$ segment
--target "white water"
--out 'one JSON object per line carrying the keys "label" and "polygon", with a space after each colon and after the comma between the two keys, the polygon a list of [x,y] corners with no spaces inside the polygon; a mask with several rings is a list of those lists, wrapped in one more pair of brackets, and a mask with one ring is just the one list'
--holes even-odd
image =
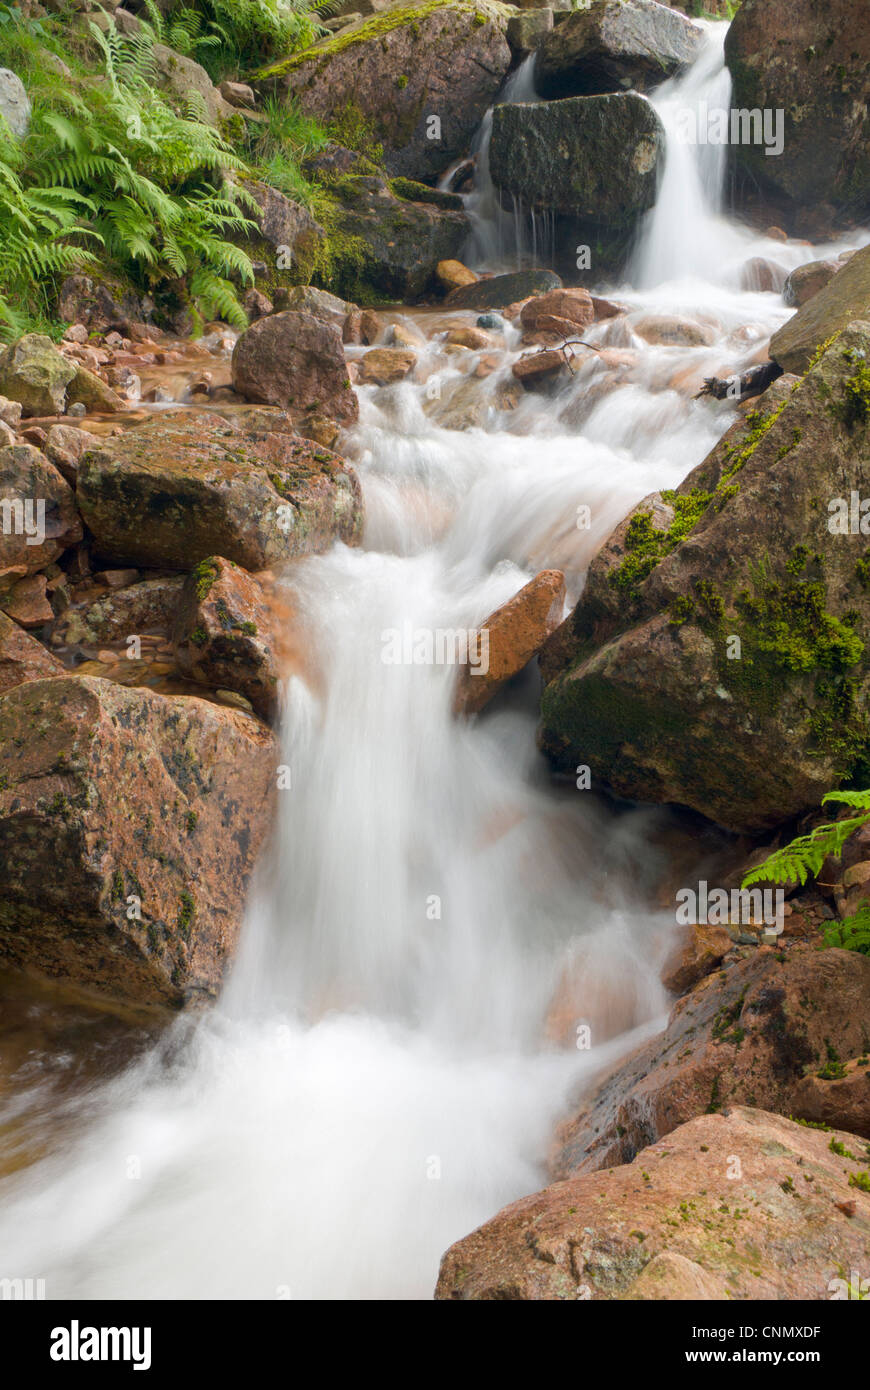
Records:
{"label": "white water", "polygon": [[[668,816],[640,809],[616,817],[589,793],[552,786],[534,747],[535,675],[473,724],[450,716],[451,669],[383,664],[381,633],[389,627],[474,626],[547,563],[564,567],[575,596],[593,552],[629,506],[655,487],[674,485],[704,455],[732,417],[671,383],[679,373],[737,370],[787,313],[775,295],[737,293],[722,267],[707,280],[664,258],[642,294],[626,290],[630,318],[589,329],[589,340],[637,354],[616,383],[596,358],[558,402],[530,395],[509,412],[498,395],[519,345],[509,329],[503,368],[473,387],[485,404],[471,430],[446,427],[471,377],[434,342],[421,357],[442,390],[433,401],[422,383],[361,391],[362,417],[352,447],[366,492],[366,545],[300,563],[287,578],[311,643],[313,674],[291,681],[282,739],[294,786],[280,795],[276,842],[253,897],[238,959],[221,1004],[206,1020],[180,1022],[168,1043],[114,1080],[65,1104],[63,1141],[48,1157],[3,1183],[0,1274],[46,1278],[48,1297],[428,1298],[445,1248],[513,1198],[545,1183],[547,1150],[570,1089],[660,1024],[666,1001],[657,978],[674,917],[651,907],[654,881],[665,860],[650,837]],[[716,324],[709,349],[648,348],[630,330],[640,311],[667,308]],[[663,246],[680,231],[684,210],[671,195],[653,236]],[[551,1005],[566,966],[573,966],[574,991],[554,1020]],[[53,1099],[36,1083],[15,1104],[38,1115]],[[581,1020],[592,1026],[591,1054],[570,1045]],[[574,524],[581,502],[592,508],[591,531]],[[606,378],[613,390],[587,406]],[[806,256],[806,248],[779,247],[779,254]]]}

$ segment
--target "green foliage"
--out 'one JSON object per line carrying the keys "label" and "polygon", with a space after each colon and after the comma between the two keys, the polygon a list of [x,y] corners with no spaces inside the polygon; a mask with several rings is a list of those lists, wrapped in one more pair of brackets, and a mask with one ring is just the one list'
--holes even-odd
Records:
{"label": "green foliage", "polygon": [[268,96],[262,107],[263,120],[249,126],[246,157],[253,174],[289,197],[311,208],[316,202],[316,193],[302,172],[301,164],[306,157],[319,151],[328,143],[329,134],[316,120],[304,114],[295,104]]}
{"label": "green foliage", "polygon": [[320,18],[337,7],[337,0],[326,0],[323,4],[313,5],[307,0],[174,0],[164,17],[150,0],[146,0],[150,19],[160,40],[183,53],[188,53],[203,65],[215,82],[230,76],[238,76],[273,56],[291,54],[313,43],[326,32]]}
{"label": "green foliage", "polygon": [[845,920],[831,923],[825,927],[823,935],[825,947],[856,951],[862,954],[870,955],[870,903],[862,902],[855,914]]}
{"label": "green foliage", "polygon": [[[26,73],[34,112],[30,132],[21,146],[6,131],[0,145],[0,315],[8,337],[45,320],[58,280],[69,271],[97,264],[118,271],[144,290],[166,281],[188,282],[193,319],[220,316],[241,327],[246,323],[235,286],[254,281],[250,258],[229,238],[251,228],[244,212],[253,205],[236,177],[245,168],[220,134],[208,124],[199,98],[179,114],[155,87],[153,36],[149,30],[122,37],[111,23],[104,35],[94,24],[83,56],[60,46],[52,33],[35,35],[23,22],[0,26],[0,62]],[[68,71],[52,72],[46,56],[60,47]]]}
{"label": "green foliage", "polygon": [[817,876],[827,856],[838,856],[850,835],[870,820],[870,790],[860,791],[831,791],[823,797],[822,804],[833,802],[852,807],[859,811],[858,815],[815,827],[809,834],[800,836],[769,856],[745,876],[742,887],[746,888],[757,882],[792,883],[805,884],[809,878]]}

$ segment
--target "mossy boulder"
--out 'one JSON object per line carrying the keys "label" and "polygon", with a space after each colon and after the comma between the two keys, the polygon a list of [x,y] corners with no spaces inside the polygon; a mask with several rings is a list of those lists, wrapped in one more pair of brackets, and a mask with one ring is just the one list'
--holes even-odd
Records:
{"label": "mossy boulder", "polygon": [[763,144],[740,143],[733,148],[734,158],[750,189],[758,186],[784,203],[786,211],[824,202],[863,219],[870,210],[870,31],[865,0],[792,0],[785,6],[778,0],[743,0],[727,34],[725,52],[733,80],[732,108],[784,111],[784,142],[780,154],[766,156]]}
{"label": "mossy boulder", "polygon": [[22,404],[24,416],[49,416],[63,413],[65,409],[67,388],[76,376],[77,367],[65,358],[46,335],[31,333],[23,336],[4,350],[0,356],[0,395]]}
{"label": "mossy boulder", "polygon": [[517,198],[525,207],[553,212],[560,218],[566,245],[589,245],[596,274],[616,264],[627,248],[641,218],[655,203],[659,168],[664,152],[664,131],[658,116],[648,101],[633,92],[568,99],[531,105],[510,103],[495,107],[490,148],[490,174],[508,206]]}
{"label": "mossy boulder", "polygon": [[536,89],[547,99],[616,92],[627,86],[644,93],[678,72],[696,58],[702,39],[702,31],[673,9],[650,0],[592,0],[565,18],[542,43],[535,66]]}
{"label": "mossy boulder", "polygon": [[372,154],[380,146],[388,173],[434,182],[467,149],[485,111],[491,105],[512,60],[504,29],[513,10],[486,0],[423,0],[415,5],[398,5],[343,28],[338,34],[254,74],[251,82],[262,92],[275,91],[319,119],[337,126],[346,135],[365,140]]}
{"label": "mossy boulder", "polygon": [[268,826],[279,753],[273,734],[254,717],[195,698],[169,697],[91,677],[66,677],[21,684],[0,698],[0,744],[3,772],[0,782],[0,857],[4,866],[4,889],[0,903],[0,956],[45,974],[92,988],[112,998],[172,1006],[213,997],[231,960],[241,921],[247,884]]}
{"label": "mossy boulder", "polygon": [[326,549],[337,539],[358,544],[362,525],[361,489],[354,470],[337,454],[295,434],[284,411],[263,409],[226,418],[211,412],[184,411],[157,416],[84,454],[78,472],[77,500],[93,539],[93,551],[106,561],[186,571],[216,552],[253,571]]}
{"label": "mossy boulder", "polygon": [[221,556],[212,556],[201,562],[188,576],[175,619],[173,634],[174,651],[179,669],[190,678],[213,688],[232,690],[246,697],[257,713],[267,718],[275,713],[278,701],[278,667],[275,636],[271,614],[263,589],[254,576]]}
{"label": "mossy boulder", "polygon": [[763,395],[745,423],[673,492],[646,500],[593,561],[584,595],[545,651],[540,744],[560,769],[589,765],[595,778],[631,798],[688,805],[731,830],[758,832],[817,805],[824,792],[849,777],[869,774],[870,636],[870,535],[836,531],[837,499],[848,508],[853,492],[870,498],[869,398],[866,359],[870,352],[870,324],[858,322],[843,333],[797,383],[769,399]]}

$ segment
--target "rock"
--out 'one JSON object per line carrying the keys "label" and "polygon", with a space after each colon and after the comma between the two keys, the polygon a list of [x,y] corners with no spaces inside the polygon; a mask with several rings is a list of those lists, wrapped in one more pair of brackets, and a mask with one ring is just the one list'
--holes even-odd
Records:
{"label": "rock", "polygon": [[512,17],[508,22],[506,30],[506,37],[509,45],[515,56],[523,57],[539,48],[553,29],[553,10],[548,8],[530,10]]}
{"label": "rock", "polygon": [[870,319],[870,244],[856,253],[825,286],[798,310],[770,339],[770,355],[786,372],[805,373],[817,348],[856,319]]}
{"label": "rock", "polygon": [[747,291],[768,292],[781,293],[785,284],[788,273],[779,264],[763,257],[752,257],[742,267],[740,278],[740,288]]}
{"label": "rock", "polygon": [[[504,36],[507,19],[499,9],[483,4],[473,6],[447,1],[439,6],[397,7],[258,72],[252,81],[260,91],[275,92],[327,125],[352,118],[364,126],[368,139],[382,145],[388,174],[435,182],[468,148],[486,110],[492,103],[511,62],[511,51]],[[429,118],[434,114],[440,121],[439,139],[432,139]]]}
{"label": "rock", "polygon": [[4,350],[0,356],[0,394],[21,404],[24,416],[46,416],[62,414],[66,404],[66,391],[76,374],[76,367],[61,354],[48,336],[32,333],[23,336]]}
{"label": "rock", "polygon": [[8,400],[6,397],[0,396],[0,421],[14,432],[20,428],[22,413],[22,407],[20,402]]}
{"label": "rock", "polygon": [[851,1269],[863,1270],[870,1231],[870,1196],[848,1182],[859,1166],[830,1152],[831,1136],[848,1147],[856,1143],[846,1131],[832,1136],[807,1129],[777,1115],[740,1106],[727,1114],[703,1114],[676,1128],[667,1139],[625,1166],[560,1182],[517,1201],[450,1248],[442,1259],[435,1299],[535,1301],[596,1300],[825,1300],[847,1296]]}
{"label": "rock", "polygon": [[330,189],[339,201],[334,216],[336,234],[331,244],[336,248],[329,282],[349,299],[360,302],[399,300],[407,303],[419,298],[435,284],[435,267],[443,261],[457,258],[467,239],[470,224],[464,211],[398,197],[392,187],[378,174],[350,174]]}
{"label": "rock", "polygon": [[255,578],[233,563],[216,556],[203,560],[188,576],[174,626],[173,645],[179,669],[192,679],[214,688],[222,688],[244,696],[254,710],[265,718],[272,717],[277,706],[279,676],[271,616],[262,587]]}
{"label": "rock", "polygon": [[[646,99],[631,92],[611,95],[580,97],[535,104],[505,104],[494,108],[490,152],[490,170],[494,183],[511,206],[511,199],[520,199],[525,208],[551,211],[569,219],[574,242],[597,247],[596,274],[624,256],[641,217],[656,203],[659,167],[664,153],[664,132],[657,113]],[[601,249],[602,240],[612,241],[614,246]]]}
{"label": "rock", "polygon": [[519,381],[525,390],[543,391],[547,392],[558,387],[569,378],[570,368],[563,351],[551,348],[546,348],[540,351],[526,354],[513,363],[511,370],[514,378]]}
{"label": "rock", "polygon": [[445,341],[448,345],[463,347],[471,351],[481,351],[493,345],[492,338],[485,332],[477,327],[466,326],[459,328],[455,328],[448,331]]}
{"label": "rock", "polygon": [[109,562],[187,570],[216,552],[252,571],[328,548],[337,539],[358,544],[362,525],[361,490],[355,473],[338,455],[292,434],[287,417],[277,410],[225,418],[215,413],[190,411],[154,417],[85,454],[80,464],[77,495],[82,515],[93,536],[94,552]]}
{"label": "rock", "polygon": [[360,378],[361,384],[373,384],[381,386],[399,381],[407,377],[414,368],[417,360],[416,354],[412,351],[400,348],[374,348],[364,355],[361,362]]}
{"label": "rock", "polygon": [[245,211],[256,224],[256,232],[248,234],[243,240],[253,260],[262,260],[267,266],[265,285],[273,301],[278,287],[308,283],[320,256],[326,237],[324,229],[303,205],[292,200],[275,188],[258,180],[247,178],[244,183],[245,189],[254,199],[260,211]]}
{"label": "rock", "polygon": [[26,630],[41,627],[53,620],[54,614],[46,594],[47,580],[45,574],[33,574],[22,578],[13,583],[0,600],[0,608],[14,621]]}
{"label": "rock", "polygon": [[219,84],[218,90],[225,101],[235,108],[253,108],[256,104],[255,94],[251,88],[243,83],[226,80]]}
{"label": "rock", "polygon": [[694,924],[685,928],[683,935],[665,966],[662,976],[662,981],[666,989],[675,994],[683,994],[694,987],[699,981],[716,969],[733,945],[731,937],[724,927],[705,924]]}
{"label": "rock", "polygon": [[604,298],[594,296],[590,296],[595,314],[595,318],[596,322],[619,316],[626,312],[625,306],[620,305]]}
{"label": "rock", "polygon": [[39,450],[28,444],[0,448],[0,579],[5,572],[13,571],[20,575],[40,570],[58,558],[66,548],[82,539],[82,531],[73,492],[57,470]]}
{"label": "rock", "polygon": [[[133,583],[102,596],[71,605],[54,623],[50,645],[93,648],[106,643],[125,643],[129,637],[156,631],[167,633],[171,630],[179,605],[184,584],[183,576],[164,576]],[[98,583],[101,577],[95,574],[94,578]]]}
{"label": "rock", "polygon": [[796,1113],[810,1122],[830,1125],[837,1128],[847,1128],[850,1133],[870,1138],[870,1067],[867,1062],[865,1048],[862,1059],[854,1058],[841,1065],[843,1074],[829,1079],[810,1074],[799,1083],[795,1099]]}
{"label": "rock", "polygon": [[435,269],[436,278],[445,293],[476,283],[479,277],[461,262],[457,260],[443,260],[438,263]]}
{"label": "rock", "polygon": [[27,682],[66,674],[64,667],[44,646],[4,613],[0,613],[0,696],[13,687]]}
{"label": "rock", "polygon": [[454,699],[454,712],[467,715],[478,713],[509,680],[525,668],[561,621],[564,607],[565,593],[564,575],[555,569],[541,572],[506,603],[489,616],[481,627],[476,662],[462,668],[457,681]]}
{"label": "rock", "polygon": [[627,87],[645,93],[692,62],[699,51],[703,31],[673,10],[649,0],[592,0],[591,4],[574,12],[549,35],[539,49],[535,70],[535,88],[545,99],[618,92]]}
{"label": "rock", "polygon": [[249,321],[250,322],[273,313],[274,306],[271,300],[258,289],[251,287],[243,293],[242,304]]}
{"label": "rock", "polygon": [[215,996],[234,949],[244,907],[246,886],[268,825],[279,752],[270,730],[253,718],[196,698],[163,696],[90,676],[34,681],[16,687],[0,698],[0,735],[4,771],[0,792],[0,855],[4,864],[4,890],[0,907],[0,951],[9,961],[122,1000],[174,1006]]}
{"label": "rock", "polygon": [[[870,324],[856,323],[842,334],[799,384],[780,378],[674,493],[645,499],[592,561],[585,588],[554,661],[544,652],[541,745],[560,768],[586,764],[619,794],[643,801],[687,804],[728,829],[756,834],[817,806],[824,792],[859,770],[865,737],[870,607],[862,560],[868,542],[862,535],[839,534],[839,518],[851,503],[851,490],[870,497],[870,457],[866,448],[861,366],[870,353]],[[798,313],[806,314],[827,290]]]}
{"label": "rock", "polygon": [[[120,282],[105,278],[98,280],[92,275],[75,274],[67,277],[60,286],[57,309],[59,318],[73,325],[81,325],[93,331],[105,332],[114,328],[126,333],[130,325],[148,318],[154,307],[153,302]],[[74,341],[84,341],[79,337]]]}
{"label": "rock", "polygon": [[25,87],[20,78],[8,68],[0,68],[0,115],[4,119],[12,134],[18,140],[23,140],[27,134],[30,126],[31,106]]}
{"label": "rock", "polygon": [[100,413],[113,413],[125,409],[125,403],[117,393],[93,372],[79,366],[67,389],[67,401],[69,405],[76,404],[83,404],[87,412]]}
{"label": "rock", "polygon": [[800,307],[813,297],[828,284],[841,267],[833,261],[827,260],[809,261],[792,271],[787,277],[783,289],[783,298],[786,304],[792,307]]}
{"label": "rock", "polygon": [[631,331],[649,343],[659,345],[697,347],[710,345],[715,341],[715,335],[712,329],[688,319],[673,315],[655,315],[649,314],[630,320]]}
{"label": "rock", "polygon": [[828,203],[862,218],[870,209],[870,37],[863,0],[832,0],[822,8],[813,0],[797,0],[785,10],[777,0],[744,0],[727,33],[725,52],[733,80],[732,109],[785,111],[781,147],[773,157],[766,154],[764,143],[738,142],[732,153],[749,186],[760,185],[763,192],[785,201],[787,208]]}
{"label": "rock", "polygon": [[369,345],[378,341],[384,332],[384,323],[379,316],[372,310],[366,309],[362,310],[354,309],[348,314],[342,329],[342,339],[345,344]]}
{"label": "rock", "polygon": [[536,332],[541,326],[540,319],[553,317],[568,322],[569,328],[582,328],[594,322],[595,313],[591,298],[584,289],[562,289],[553,290],[534,297],[525,304],[520,313],[520,320],[524,328]]}
{"label": "rock", "polygon": [[631,1161],[637,1153],[698,1114],[748,1103],[803,1119],[798,1100],[805,1077],[825,1069],[831,1048],[839,1058],[861,1055],[870,1003],[870,960],[856,952],[824,950],[794,942],[786,955],[767,946],[755,949],[726,969],[709,975],[676,1002],[665,1032],[650,1040],[602,1080],[560,1129],[554,1172],[558,1176],[595,1171]]}
{"label": "rock", "polygon": [[542,269],[507,273],[480,280],[475,284],[465,286],[451,292],[446,301],[450,308],[479,310],[500,309],[519,301],[561,286],[561,279],[554,271]]}
{"label": "rock", "polygon": [[488,332],[503,332],[506,326],[506,322],[498,313],[486,313],[479,316],[475,323],[477,327]]}
{"label": "rock", "polygon": [[202,102],[204,117],[213,125],[218,125],[220,120],[234,114],[234,107],[227,102],[211,81],[205,69],[194,60],[161,43],[153,43],[152,48],[156,85],[166,93],[182,112],[191,100]]}
{"label": "rock", "polygon": [[309,314],[288,309],[257,321],[238,338],[232,356],[232,388],[247,400],[282,407],[297,417],[316,408],[342,423],[349,424],[356,420],[358,413],[357,399],[349,383],[340,333],[334,325],[325,323]]}
{"label": "rock", "polygon": [[354,306],[326,291],[310,285],[294,287],[286,296],[283,309],[308,314],[321,322],[330,324],[340,329]]}

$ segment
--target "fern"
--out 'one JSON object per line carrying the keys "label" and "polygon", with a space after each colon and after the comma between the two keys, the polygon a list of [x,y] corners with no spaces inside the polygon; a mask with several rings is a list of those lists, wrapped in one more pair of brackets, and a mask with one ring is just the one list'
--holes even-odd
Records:
{"label": "fern", "polygon": [[808,878],[817,876],[826,858],[839,855],[843,845],[850,835],[870,820],[870,789],[863,791],[831,791],[822,798],[822,804],[838,802],[860,810],[861,815],[818,826],[808,834],[798,837],[766,858],[762,863],[748,872],[743,881],[743,889],[761,881],[805,884]]}
{"label": "fern", "polygon": [[823,938],[826,947],[844,949],[870,955],[870,903],[865,901],[861,903],[855,914],[841,921],[828,924],[824,929]]}

